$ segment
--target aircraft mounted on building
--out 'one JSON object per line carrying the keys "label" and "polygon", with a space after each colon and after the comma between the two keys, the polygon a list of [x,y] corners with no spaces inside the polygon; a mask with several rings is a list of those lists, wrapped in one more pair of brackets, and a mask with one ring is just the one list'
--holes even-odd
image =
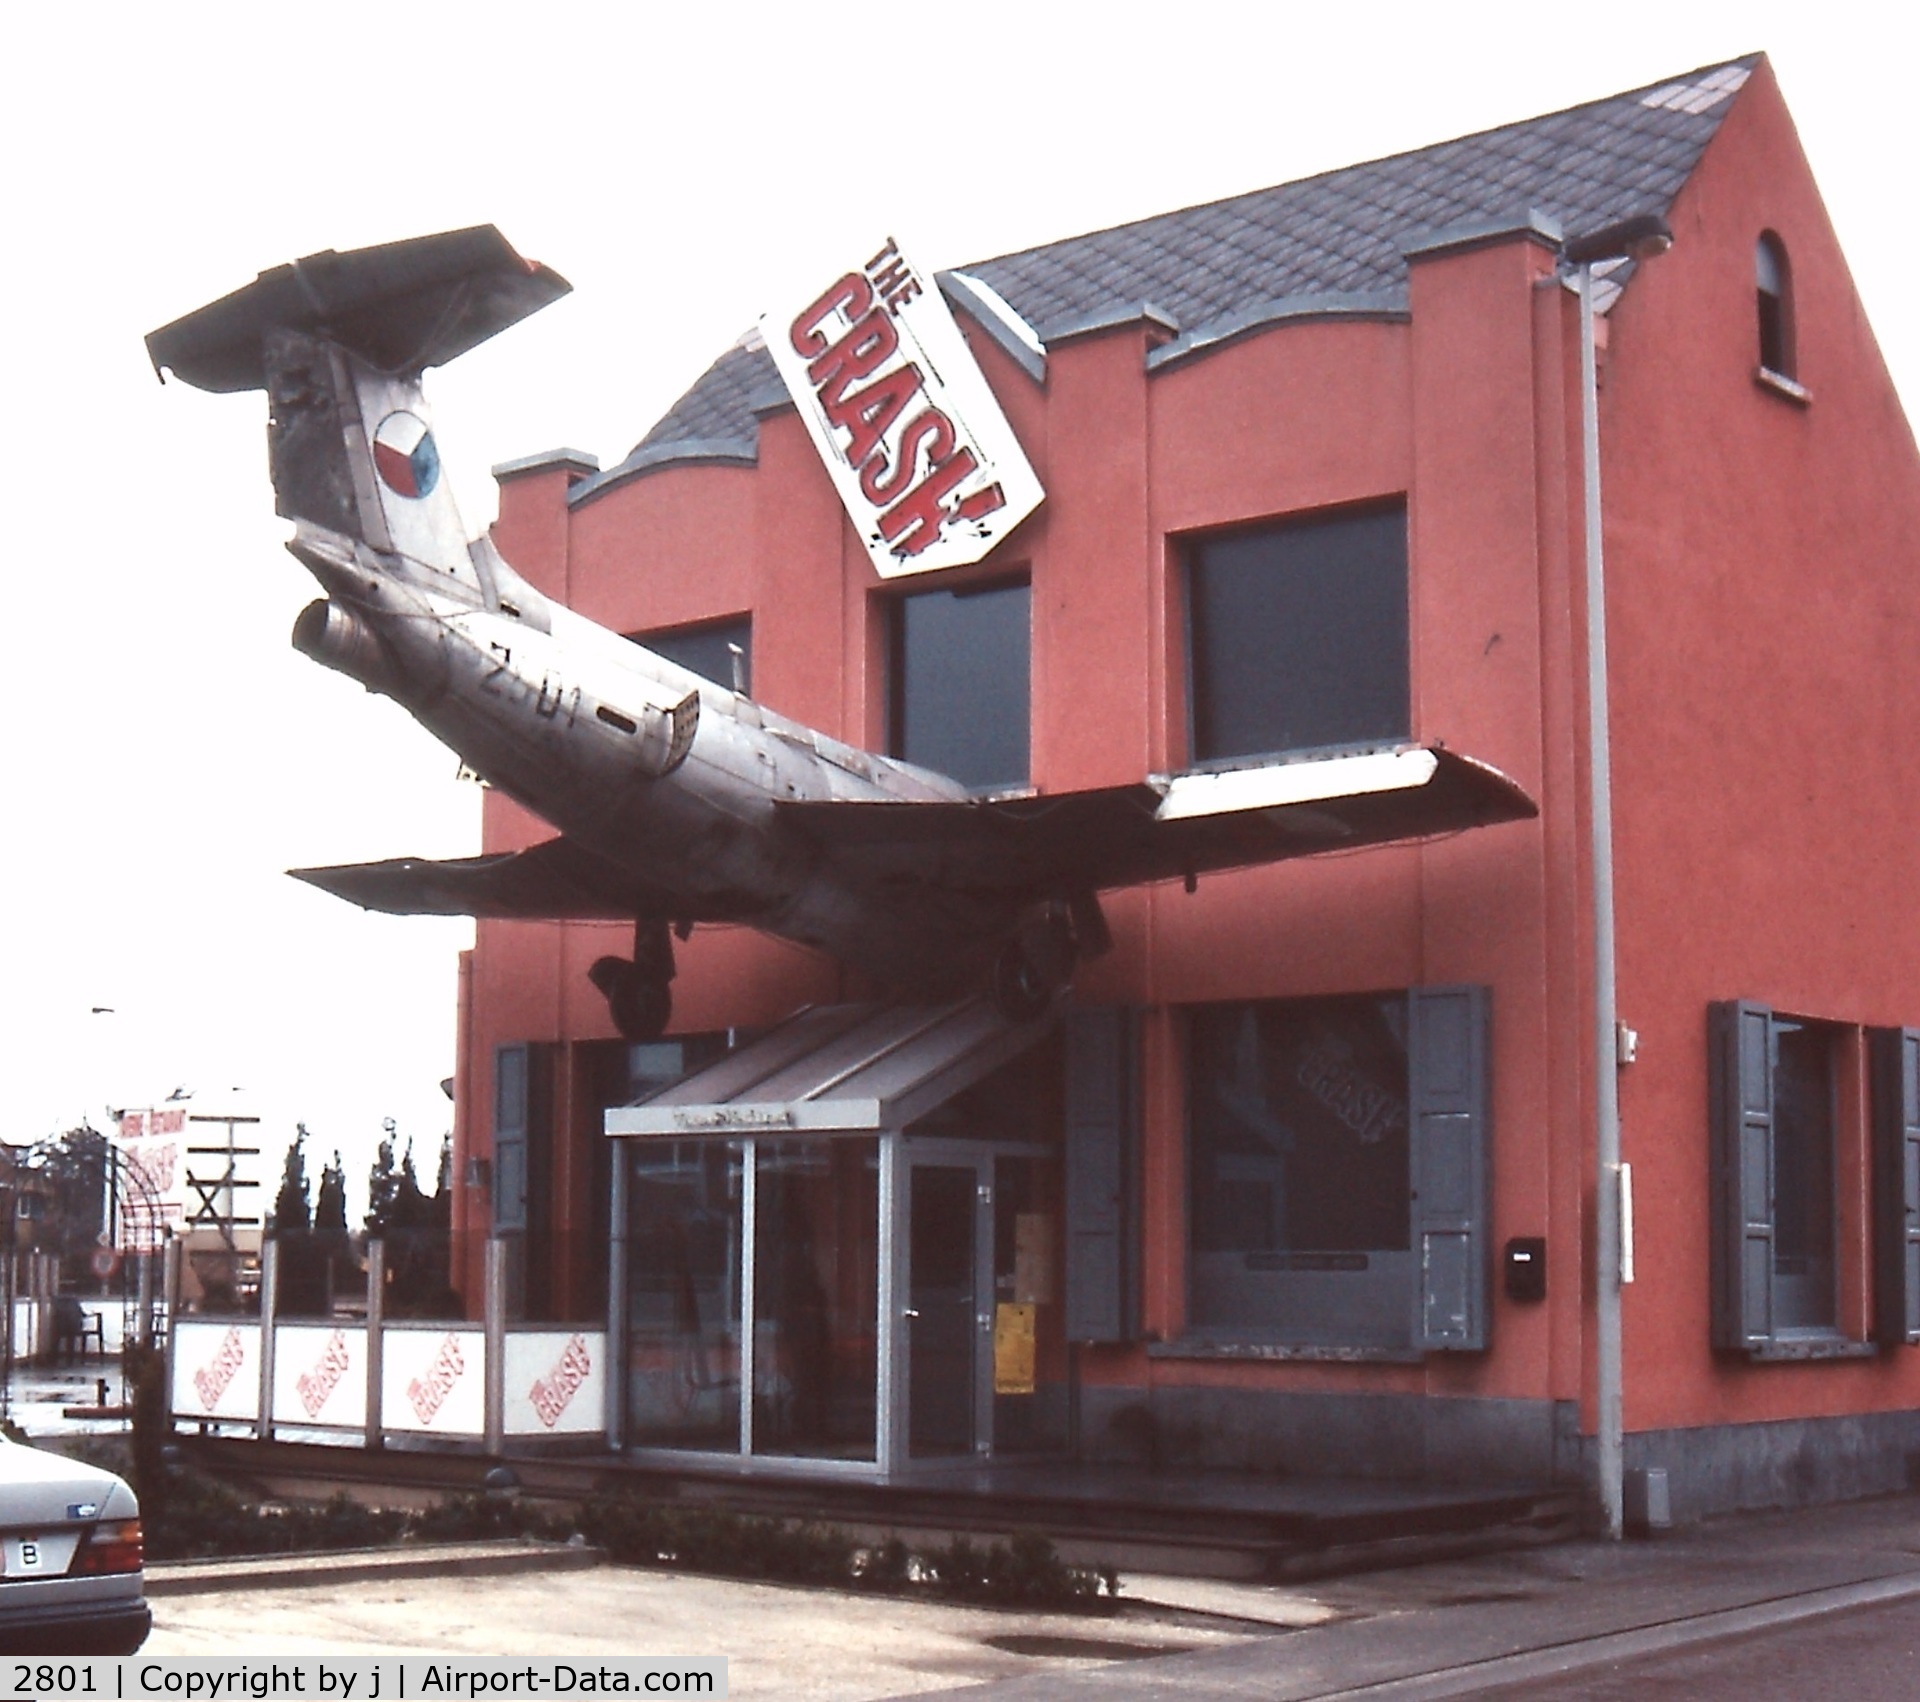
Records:
{"label": "aircraft mounted on building", "polygon": [[1534,803],[1500,772],[1442,748],[1395,747],[1146,777],[1136,784],[1056,794],[978,796],[954,779],[843,743],[710,681],[558,604],[519,576],[485,535],[469,539],[440,464],[421,376],[568,292],[566,280],[519,255],[489,226],[285,264],[147,337],[155,369],[210,391],[266,390],[275,510],[295,524],[288,547],[326,592],[299,616],[292,639],[299,651],[397,701],[481,777],[548,821],[559,835],[526,850],[443,861],[409,858],[292,872],[371,910],[509,918],[632,920],[634,957],[601,959],[590,970],[624,1036],[649,1039],[669,1022],[673,942],[701,923],[742,923],[831,954],[904,997],[946,996],[986,983],[1010,1015],[1036,1014],[1109,939],[1097,895],[1106,890],[1531,817]]}

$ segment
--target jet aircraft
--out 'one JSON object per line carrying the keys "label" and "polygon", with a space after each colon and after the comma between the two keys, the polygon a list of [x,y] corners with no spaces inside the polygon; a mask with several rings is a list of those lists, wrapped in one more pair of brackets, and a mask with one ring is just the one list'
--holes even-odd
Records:
{"label": "jet aircraft", "polygon": [[674,940],[701,923],[745,924],[831,954],[902,997],[947,997],[985,985],[1012,1016],[1036,1016],[1071,979],[1076,963],[1111,944],[1098,896],[1106,890],[1445,832],[1535,815],[1533,802],[1500,772],[1444,748],[1409,746],[1144,777],[1136,784],[1062,793],[976,796],[956,780],[840,742],[691,672],[555,602],[518,575],[485,534],[468,537],[438,457],[421,376],[565,294],[571,286],[486,226],[294,261],[149,335],[155,371],[212,391],[266,390],[275,510],[294,524],[287,546],[325,593],[298,616],[292,642],[304,654],[399,702],[472,771],[549,822],[557,835],[526,850],[439,861],[410,858],[290,872],[336,895],[384,912],[633,922],[633,957],[603,957],[589,971],[622,1035],[651,1039],[669,1024]]}

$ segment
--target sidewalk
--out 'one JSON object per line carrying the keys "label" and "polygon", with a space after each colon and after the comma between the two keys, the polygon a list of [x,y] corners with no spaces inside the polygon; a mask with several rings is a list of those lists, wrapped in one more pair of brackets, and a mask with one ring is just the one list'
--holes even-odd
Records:
{"label": "sidewalk", "polygon": [[[446,1552],[443,1574],[422,1575],[417,1553],[155,1567],[156,1653],[321,1652],[406,1652],[698,1652],[728,1656],[737,1693],[840,1702],[936,1692],[976,1702],[1073,1702],[1098,1692],[1101,1702],[1258,1697],[1269,1702],[1425,1702],[1438,1697],[1553,1693],[1553,1679],[1589,1667],[1888,1601],[1920,1598],[1920,1498],[1905,1497],[1833,1508],[1728,1519],[1632,1544],[1571,1543],[1286,1587],[1127,1573],[1119,1615],[1108,1619],[1020,1613],[593,1564],[590,1552]],[[565,1576],[497,1575],[525,1568],[589,1567]]]}
{"label": "sidewalk", "polygon": [[[1877,1602],[1920,1596],[1920,1498],[1910,1496],[1829,1508],[1732,1518],[1623,1544],[1580,1542],[1325,1582],[1310,1594],[1333,1617],[1285,1636],[1081,1673],[1038,1675],[968,1689],[969,1702],[1050,1702],[1098,1694],[1107,1702],[1133,1697],[1262,1698],[1264,1702],[1320,1702],[1362,1694],[1376,1702],[1477,1695],[1508,1685],[1539,1683],[1570,1670]],[[1298,1594],[1244,1585],[1209,1584],[1210,1610],[1272,1620],[1267,1609]],[[1127,1595],[1146,1603],[1194,1587],[1190,1580],[1128,1579]]]}

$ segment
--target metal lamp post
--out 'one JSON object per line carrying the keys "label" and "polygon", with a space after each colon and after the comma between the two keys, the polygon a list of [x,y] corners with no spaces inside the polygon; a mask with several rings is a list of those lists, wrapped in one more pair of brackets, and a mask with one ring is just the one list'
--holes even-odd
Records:
{"label": "metal lamp post", "polygon": [[1588,686],[1588,742],[1591,792],[1590,839],[1594,949],[1594,1057],[1596,1113],[1596,1376],[1598,1489],[1608,1537],[1622,1536],[1624,1507],[1621,1296],[1623,1273],[1623,1196],[1617,1074],[1620,1062],[1617,1017],[1610,751],[1593,268],[1603,262],[1656,257],[1672,245],[1672,233],[1664,218],[1648,213],[1566,239],[1560,257],[1577,282],[1580,309]]}

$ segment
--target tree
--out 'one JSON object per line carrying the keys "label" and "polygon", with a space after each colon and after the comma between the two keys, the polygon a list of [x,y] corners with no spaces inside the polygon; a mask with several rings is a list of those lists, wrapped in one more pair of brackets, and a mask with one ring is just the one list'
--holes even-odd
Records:
{"label": "tree", "polygon": [[313,1226],[316,1232],[337,1236],[344,1243],[347,1225],[344,1163],[337,1148],[331,1160],[323,1169],[313,1216]]}
{"label": "tree", "polygon": [[[82,1286],[93,1280],[88,1262],[107,1223],[106,1204],[109,1177],[115,1170],[112,1146],[106,1136],[84,1123],[16,1157],[15,1188],[24,1196],[31,1195],[36,1203],[8,1201],[9,1211],[28,1221],[7,1224],[22,1245],[33,1245],[60,1258],[63,1283]],[[30,1234],[20,1234],[31,1225]]]}
{"label": "tree", "polygon": [[444,1133],[438,1163],[435,1194],[430,1202],[433,1226],[443,1231],[450,1229],[453,1192],[453,1164],[451,1130]]}
{"label": "tree", "polygon": [[[438,1198],[428,1198],[419,1187],[410,1137],[395,1156],[400,1137],[394,1119],[384,1121],[382,1138],[369,1178],[369,1208],[365,1221],[368,1236],[382,1239],[387,1244],[388,1304],[393,1316],[447,1316],[457,1301],[447,1286],[447,1236],[436,1227],[442,1223]],[[450,1165],[450,1156],[443,1156],[443,1169]]]}
{"label": "tree", "polygon": [[364,1221],[366,1230],[373,1235],[382,1235],[392,1224],[398,1181],[394,1150],[397,1127],[395,1120],[390,1117],[383,1121],[383,1133],[368,1180],[368,1207]]}
{"label": "tree", "polygon": [[312,1215],[304,1155],[308,1132],[305,1123],[297,1123],[295,1138],[285,1157],[283,1175],[273,1209],[273,1220],[276,1231],[282,1234],[307,1232],[312,1226]]}
{"label": "tree", "polygon": [[389,1117],[383,1124],[383,1135],[369,1179],[369,1209],[365,1223],[370,1234],[382,1234],[430,1227],[434,1220],[433,1204],[420,1188],[414,1161],[412,1137],[408,1138],[396,1164],[394,1150],[398,1132],[396,1122]]}

